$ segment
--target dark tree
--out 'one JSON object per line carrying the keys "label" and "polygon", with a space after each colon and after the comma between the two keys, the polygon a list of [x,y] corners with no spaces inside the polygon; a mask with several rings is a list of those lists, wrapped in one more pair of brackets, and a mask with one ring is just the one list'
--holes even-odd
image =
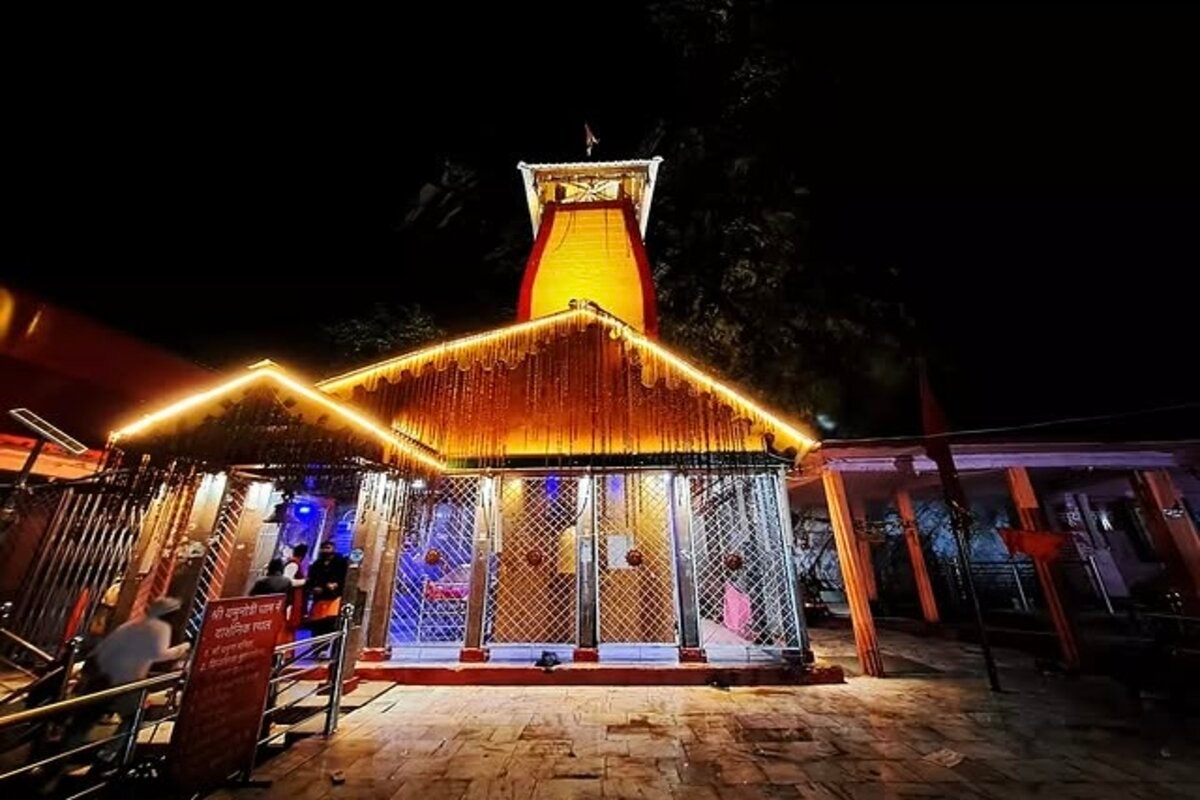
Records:
{"label": "dark tree", "polygon": [[[597,127],[602,143],[597,159],[660,155],[665,158],[651,215],[648,245],[658,294],[663,341],[778,408],[822,425],[822,435],[842,436],[914,429],[903,413],[914,395],[909,365],[908,320],[899,299],[898,274],[885,268],[867,268],[821,254],[820,229],[811,222],[822,195],[813,178],[823,153],[812,123],[828,112],[823,86],[830,76],[816,72],[804,61],[806,43],[797,39],[807,27],[788,2],[735,3],[730,0],[674,0],[647,4],[641,14],[643,48],[659,83],[672,88],[658,97],[637,146],[613,149],[612,139]],[[523,265],[531,245],[529,224],[512,163],[462,152],[446,158],[397,216],[398,258],[412,272],[439,276],[422,294],[422,300],[452,330],[477,330],[511,320]],[[383,339],[362,332],[380,327],[369,318],[345,324],[366,347],[389,348]],[[564,151],[546,158],[579,159],[582,151]],[[432,333],[425,319],[410,342]]]}
{"label": "dark tree", "polygon": [[436,325],[432,317],[420,305],[392,306],[378,302],[368,314],[346,320],[327,326],[325,330],[338,366],[352,366],[366,363],[373,359],[395,355],[434,341],[444,336],[445,332]]}
{"label": "dark tree", "polygon": [[827,423],[836,436],[870,432],[889,426],[897,405],[886,401],[911,392],[907,347],[908,321],[901,304],[898,275],[893,271],[863,268],[819,255],[812,246],[810,180],[821,155],[807,129],[805,110],[816,106],[821,84],[806,67],[789,5],[781,3],[734,3],[723,0],[680,0],[652,4],[650,12],[676,74],[669,82],[692,89],[674,95],[644,148],[666,158],[652,219],[651,246],[665,339],[781,408]]}

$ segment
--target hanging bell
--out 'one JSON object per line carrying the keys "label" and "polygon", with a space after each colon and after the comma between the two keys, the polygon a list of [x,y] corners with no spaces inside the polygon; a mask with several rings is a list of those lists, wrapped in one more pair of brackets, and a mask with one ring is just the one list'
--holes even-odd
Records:
{"label": "hanging bell", "polygon": [[744,565],[744,560],[741,554],[736,552],[727,554],[724,558],[724,563],[727,569],[731,571],[739,571]]}
{"label": "hanging bell", "polygon": [[426,552],[424,556],[424,563],[429,566],[435,566],[442,562],[442,554],[436,548],[432,548]]}
{"label": "hanging bell", "polygon": [[625,555],[625,559],[628,565],[635,568],[641,566],[644,562],[644,555],[639,549],[630,549]]}

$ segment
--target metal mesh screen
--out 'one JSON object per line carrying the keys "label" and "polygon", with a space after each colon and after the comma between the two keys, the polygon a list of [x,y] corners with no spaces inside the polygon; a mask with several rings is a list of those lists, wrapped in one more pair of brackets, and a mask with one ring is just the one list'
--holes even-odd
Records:
{"label": "metal mesh screen", "polygon": [[750,474],[704,475],[691,478],[692,531],[702,643],[705,648],[735,647],[780,648],[800,646],[800,630],[793,599],[786,559],[790,557],[782,536],[777,476],[770,474]]}
{"label": "metal mesh screen", "polygon": [[502,480],[500,492],[500,525],[494,536],[494,550],[498,564],[491,596],[490,622],[485,641],[496,643],[572,643],[576,635],[577,523],[588,508],[581,508],[577,479],[551,476],[509,477]]}
{"label": "metal mesh screen", "polygon": [[600,641],[610,643],[674,643],[677,639],[676,609],[671,541],[671,520],[667,475],[660,473],[635,473],[626,475],[599,476],[595,480],[596,508],[596,529],[599,571]]}
{"label": "metal mesh screen", "polygon": [[460,644],[464,641],[467,610],[470,591],[472,547],[480,479],[476,477],[455,477],[444,479],[426,488],[412,490],[396,565],[396,581],[391,613],[390,642],[398,646],[437,643]]}

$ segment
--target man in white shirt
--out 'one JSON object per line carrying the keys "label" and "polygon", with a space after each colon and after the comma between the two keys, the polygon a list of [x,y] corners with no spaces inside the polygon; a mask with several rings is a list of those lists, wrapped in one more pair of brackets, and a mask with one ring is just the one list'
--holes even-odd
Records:
{"label": "man in white shirt", "polygon": [[151,602],[143,619],[124,623],[101,641],[92,654],[97,671],[113,686],[145,679],[154,663],[178,660],[189,652],[191,645],[187,641],[171,647],[170,643],[172,632],[171,618],[180,611],[181,603],[177,598],[164,597]]}
{"label": "man in white shirt", "polygon": [[294,587],[300,587],[304,586],[305,580],[305,572],[303,566],[308,550],[308,545],[302,542],[295,545],[289,558],[285,563],[283,575],[292,581]]}
{"label": "man in white shirt", "polygon": [[[181,611],[181,603],[177,598],[165,597],[151,602],[144,618],[122,624],[100,642],[92,652],[85,663],[83,675],[75,690],[76,694],[85,694],[141,680],[147,677],[152,666],[157,663],[174,661],[186,656],[191,646],[188,641],[171,647],[172,618]],[[121,721],[113,735],[120,735],[131,728],[141,697],[139,692],[130,692],[116,699],[109,705],[100,704],[80,710],[70,722],[63,744],[68,749],[78,746],[88,739],[89,730],[109,711],[120,715]],[[95,755],[102,761],[111,762],[120,752],[121,744],[120,740],[102,747]],[[47,784],[53,786],[60,776],[56,776]]]}

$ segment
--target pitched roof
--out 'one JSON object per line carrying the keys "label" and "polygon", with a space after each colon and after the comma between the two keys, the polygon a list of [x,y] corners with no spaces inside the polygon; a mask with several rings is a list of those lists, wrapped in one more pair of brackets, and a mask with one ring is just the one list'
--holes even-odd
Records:
{"label": "pitched roof", "polygon": [[320,389],[364,409],[449,458],[483,459],[520,455],[552,456],[598,454],[618,456],[674,453],[763,452],[767,435],[778,450],[793,447],[802,454],[817,444],[809,434],[594,305],[577,301],[567,311],[444,342],[318,382]]}
{"label": "pitched roof", "polygon": [[[110,443],[124,450],[165,452],[199,458],[218,457],[230,464],[259,456],[275,461],[289,456],[312,457],[319,451],[330,457],[366,456],[377,462],[440,471],[445,467],[443,460],[429,448],[391,430],[385,425],[288,375],[283,369],[268,360],[249,367],[245,372],[204,391],[187,396],[111,433]],[[218,418],[227,424],[213,426]]]}

